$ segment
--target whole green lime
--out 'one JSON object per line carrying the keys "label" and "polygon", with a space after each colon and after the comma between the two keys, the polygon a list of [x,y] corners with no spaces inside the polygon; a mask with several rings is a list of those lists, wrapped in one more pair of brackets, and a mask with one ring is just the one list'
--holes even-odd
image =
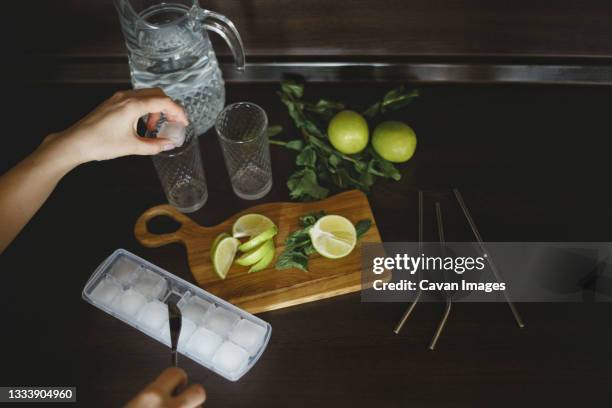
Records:
{"label": "whole green lime", "polygon": [[328,136],[331,144],[340,152],[346,154],[353,154],[358,153],[363,150],[367,146],[369,138],[369,131],[367,122],[361,114],[349,110],[345,110],[336,114],[331,120],[328,127]]}
{"label": "whole green lime", "polygon": [[372,144],[376,152],[383,158],[394,163],[400,163],[408,161],[413,155],[415,151],[417,143],[417,139],[414,130],[404,123],[399,121],[386,121],[379,124],[374,130],[372,140]]}

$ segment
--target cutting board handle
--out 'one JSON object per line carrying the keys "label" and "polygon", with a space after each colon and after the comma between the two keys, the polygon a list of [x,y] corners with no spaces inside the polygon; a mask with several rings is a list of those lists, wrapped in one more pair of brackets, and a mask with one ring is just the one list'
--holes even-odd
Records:
{"label": "cutting board handle", "polygon": [[[134,229],[135,235],[141,244],[145,246],[154,248],[177,242],[183,242],[182,233],[185,227],[190,228],[195,228],[197,224],[174,207],[170,205],[160,205],[149,209],[142,214],[137,221]],[[173,232],[164,234],[154,234],[148,230],[148,222],[157,216],[167,216],[180,224],[179,229]]]}

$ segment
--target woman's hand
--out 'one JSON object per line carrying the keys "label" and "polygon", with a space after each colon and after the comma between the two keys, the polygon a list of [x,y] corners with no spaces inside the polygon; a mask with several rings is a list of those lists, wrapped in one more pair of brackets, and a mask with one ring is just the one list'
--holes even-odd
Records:
{"label": "woman's hand", "polygon": [[132,400],[124,408],[193,408],[201,406],[207,397],[202,386],[198,384],[192,384],[177,395],[173,396],[174,391],[178,386],[183,387],[187,382],[187,376],[184,370],[174,367],[170,367],[162,372],[160,376],[152,383],[146,387]]}
{"label": "woman's hand", "polygon": [[61,150],[63,156],[69,158],[75,166],[82,163],[95,160],[105,160],[128,155],[153,155],[165,150],[169,150],[175,147],[168,139],[158,138],[141,138],[136,131],[137,123],[140,117],[149,114],[149,119],[147,125],[149,129],[153,128],[161,113],[171,122],[178,122],[188,126],[188,119],[182,107],[173,101],[159,88],[147,89],[117,92],[111,97],[82,119],[72,126],[64,131],[48,136],[40,147],[44,149]]}
{"label": "woman's hand", "polygon": [[175,147],[169,140],[161,138],[144,139],[138,136],[136,130],[137,121],[141,117],[149,113],[147,126],[151,129],[159,118],[162,112],[169,121],[188,124],[187,118],[181,106],[175,103],[159,89],[146,89],[134,91],[118,92],[77,123],[64,131],[50,135],[43,142],[38,149],[6,173],[0,177],[0,220],[2,224],[0,231],[0,253],[4,250],[44,202],[64,175],[80,164],[94,160],[105,160],[127,155],[152,155]]}

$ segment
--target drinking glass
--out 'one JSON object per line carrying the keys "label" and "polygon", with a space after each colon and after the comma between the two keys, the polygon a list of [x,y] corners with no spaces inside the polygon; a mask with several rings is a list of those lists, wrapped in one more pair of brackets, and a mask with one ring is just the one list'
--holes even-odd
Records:
{"label": "drinking glass", "polygon": [[261,198],[269,192],[272,186],[272,175],[269,146],[266,129],[268,121],[265,111],[257,105],[249,102],[239,102],[227,106],[218,116],[215,125],[218,136],[233,189],[236,195],[243,199],[252,200]]}
{"label": "drinking glass", "polygon": [[207,200],[208,194],[198,139],[191,124],[186,130],[185,141],[183,145],[172,150],[160,153],[152,157],[153,162],[160,180],[168,202],[182,212],[186,213],[193,212],[201,208]]}

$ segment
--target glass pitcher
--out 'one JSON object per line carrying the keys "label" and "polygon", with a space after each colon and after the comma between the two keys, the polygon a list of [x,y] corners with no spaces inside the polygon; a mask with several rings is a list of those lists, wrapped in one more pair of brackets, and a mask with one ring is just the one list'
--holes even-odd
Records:
{"label": "glass pitcher", "polygon": [[119,16],[128,52],[132,84],[134,88],[160,87],[166,94],[184,106],[196,134],[200,135],[213,126],[216,118],[225,104],[225,94],[224,83],[218,63],[206,30],[214,31],[226,40],[233,54],[237,70],[244,70],[245,60],[243,44],[239,34],[231,21],[224,16],[214,12],[200,8],[197,0],[172,0],[168,2],[157,0],[114,0]]}

